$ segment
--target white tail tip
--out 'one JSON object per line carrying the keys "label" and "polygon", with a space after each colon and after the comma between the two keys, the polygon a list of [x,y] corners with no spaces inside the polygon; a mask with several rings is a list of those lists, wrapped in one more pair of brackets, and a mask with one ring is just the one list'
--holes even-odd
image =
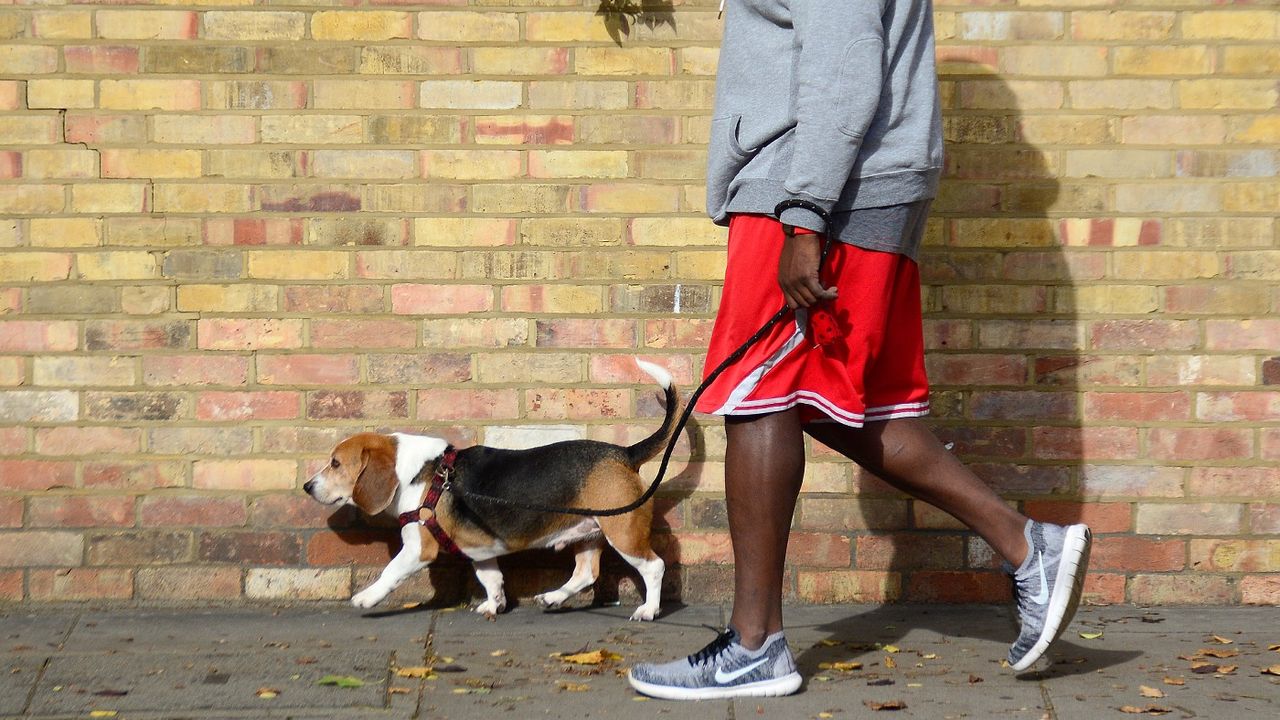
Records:
{"label": "white tail tip", "polygon": [[639,368],[651,377],[662,387],[666,389],[671,387],[673,379],[669,371],[658,365],[637,358],[636,362]]}

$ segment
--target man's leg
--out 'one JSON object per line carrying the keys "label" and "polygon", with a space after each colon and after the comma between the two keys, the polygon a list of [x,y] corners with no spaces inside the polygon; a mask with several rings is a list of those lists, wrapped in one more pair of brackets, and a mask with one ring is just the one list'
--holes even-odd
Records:
{"label": "man's leg", "polygon": [[797,408],[766,415],[726,417],[727,447],[725,473],[725,492],[735,567],[734,605],[729,625],[740,634],[742,645],[749,649],[759,648],[768,635],[782,630],[782,584],[787,543],[804,469],[804,439]]}
{"label": "man's leg", "polygon": [[835,423],[811,423],[804,428],[811,436],[861,465],[895,487],[952,515],[983,537],[987,543],[1015,567],[1020,566],[1028,553],[1024,530],[1028,519],[1009,506],[941,444],[923,422],[913,417],[867,423],[863,428],[853,428]]}

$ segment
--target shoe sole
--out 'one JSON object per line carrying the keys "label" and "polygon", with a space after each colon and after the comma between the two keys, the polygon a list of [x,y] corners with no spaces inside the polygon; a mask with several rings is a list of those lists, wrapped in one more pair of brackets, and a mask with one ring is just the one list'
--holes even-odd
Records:
{"label": "shoe sole", "polygon": [[1091,531],[1086,525],[1072,525],[1067,528],[1062,560],[1059,565],[1053,592],[1050,598],[1046,623],[1038,640],[1022,659],[1011,665],[1015,672],[1025,670],[1041,657],[1051,644],[1059,638],[1069,625],[1078,607],[1088,566],[1091,544]]}
{"label": "shoe sole", "polygon": [[720,699],[738,697],[772,697],[790,695],[800,687],[802,679],[797,671],[779,678],[732,686],[718,687],[691,688],[657,685],[638,680],[628,672],[628,680],[631,686],[640,693],[656,698],[674,700],[697,700]]}

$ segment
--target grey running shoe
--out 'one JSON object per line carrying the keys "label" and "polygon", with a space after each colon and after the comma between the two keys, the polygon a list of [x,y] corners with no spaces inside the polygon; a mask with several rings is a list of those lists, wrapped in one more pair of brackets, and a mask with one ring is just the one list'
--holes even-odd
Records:
{"label": "grey running shoe", "polygon": [[1025,530],[1029,551],[1022,565],[1013,572],[1014,592],[1021,623],[1020,635],[1009,651],[1008,660],[1014,671],[1022,671],[1031,666],[1066,629],[1074,615],[1081,597],[1091,543],[1091,531],[1086,525],[1078,524],[1065,527],[1033,521],[1028,521]]}
{"label": "grey running shoe", "polygon": [[683,700],[713,699],[746,696],[779,696],[791,694],[799,688],[801,681],[794,659],[782,632],[769,635],[759,649],[752,651],[740,645],[738,633],[732,628],[728,628],[705,648],[683,659],[659,665],[639,664],[630,669],[628,679],[633,688],[646,695],[664,699]]}

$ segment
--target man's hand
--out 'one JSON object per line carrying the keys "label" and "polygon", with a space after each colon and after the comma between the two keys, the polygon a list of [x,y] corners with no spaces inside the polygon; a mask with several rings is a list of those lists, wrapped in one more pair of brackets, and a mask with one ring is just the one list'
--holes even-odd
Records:
{"label": "man's hand", "polygon": [[815,234],[795,234],[788,232],[785,238],[779,262],[778,273],[778,281],[789,309],[808,308],[822,301],[837,298],[837,288],[822,288],[818,274],[821,255],[822,236]]}

